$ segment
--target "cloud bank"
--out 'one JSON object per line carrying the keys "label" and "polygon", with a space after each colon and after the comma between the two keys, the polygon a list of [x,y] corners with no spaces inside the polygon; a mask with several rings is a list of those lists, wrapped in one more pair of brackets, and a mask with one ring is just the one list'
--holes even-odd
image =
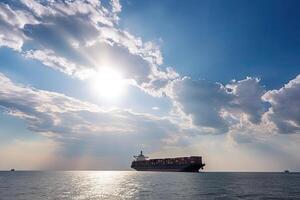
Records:
{"label": "cloud bank", "polygon": [[[168,119],[144,114],[135,113],[131,111],[118,109],[112,110],[105,110],[96,105],[78,100],[58,93],[41,90],[13,83],[9,78],[0,73],[0,82],[1,86],[0,95],[0,106],[4,108],[8,114],[22,119],[26,121],[29,130],[38,133],[60,145],[61,149],[60,152],[69,156],[77,156],[83,154],[87,151],[92,154],[101,155],[108,151],[113,155],[117,155],[121,157],[124,154],[123,149],[134,151],[144,145],[149,149],[156,149],[164,144],[163,139],[180,132],[180,128]],[[113,148],[117,146],[121,148]]]}
{"label": "cloud bank", "polygon": [[26,58],[35,59],[42,62],[44,65],[72,76],[82,79],[88,79],[96,72],[108,67],[123,73],[124,78],[133,80],[134,83],[145,91],[155,95],[161,95],[160,89],[165,86],[169,79],[179,76],[171,69],[163,70],[158,67],[163,63],[163,58],[159,46],[152,42],[145,42],[141,39],[120,28],[118,24],[119,19],[118,14],[121,10],[120,2],[115,0],[110,1],[110,6],[106,7],[99,1],[45,1],[23,0],[17,4],[0,4],[0,46],[6,46],[22,53]]}
{"label": "cloud bank", "polygon": [[251,78],[249,77],[243,80],[237,81],[233,81],[226,85],[219,83],[210,82],[205,80],[193,80],[187,77],[173,81],[170,91],[169,89],[169,94],[173,100],[175,105],[182,115],[189,116],[193,125],[200,128],[209,128],[211,133],[224,133],[228,132],[230,128],[237,124],[240,124],[244,120],[248,121],[253,124],[260,124],[262,116],[267,110],[267,104],[261,99],[265,92],[264,87],[260,85],[260,80],[256,78]]}
{"label": "cloud bank", "polygon": [[299,102],[300,96],[300,74],[297,77],[278,90],[272,90],[267,92],[263,97],[264,100],[269,102],[272,106],[267,114],[271,121],[275,123],[277,127],[279,132],[285,134],[296,133],[300,133],[300,100]]}

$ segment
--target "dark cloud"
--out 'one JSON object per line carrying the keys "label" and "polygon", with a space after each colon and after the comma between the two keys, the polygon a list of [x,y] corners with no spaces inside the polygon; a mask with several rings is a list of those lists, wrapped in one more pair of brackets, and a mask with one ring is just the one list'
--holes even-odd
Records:
{"label": "dark cloud", "polygon": [[226,121],[220,116],[220,112],[222,108],[226,107],[233,98],[231,94],[229,94],[225,87],[218,83],[213,83],[203,80],[199,80],[195,81],[189,78],[185,78],[175,82],[172,89],[172,96],[174,100],[182,105],[182,109],[184,113],[191,116],[194,124],[201,127],[208,127],[216,129],[219,131],[224,133],[228,131],[228,125]]}
{"label": "dark cloud", "polygon": [[267,107],[266,103],[262,101],[261,97],[265,92],[264,88],[259,84],[259,80],[255,78],[249,78],[239,81],[235,81],[225,86],[219,83],[210,82],[205,80],[193,80],[190,78],[184,78],[174,82],[171,89],[170,95],[173,100],[179,104],[179,108],[187,115],[191,116],[194,125],[200,127],[206,127],[215,129],[215,133],[226,133],[234,123],[239,123],[242,116],[247,116],[248,120],[253,123],[256,124],[260,123],[262,115],[267,111]]}
{"label": "dark cloud", "polygon": [[261,122],[261,118],[262,116],[267,110],[268,105],[264,102],[263,102],[261,98],[265,93],[266,92],[263,86],[260,85],[259,79],[255,78],[247,77],[246,79],[238,81],[235,81],[225,87],[231,88],[231,92],[234,96],[234,100],[231,103],[231,107],[236,108],[247,115],[248,118],[251,122],[256,124]]}

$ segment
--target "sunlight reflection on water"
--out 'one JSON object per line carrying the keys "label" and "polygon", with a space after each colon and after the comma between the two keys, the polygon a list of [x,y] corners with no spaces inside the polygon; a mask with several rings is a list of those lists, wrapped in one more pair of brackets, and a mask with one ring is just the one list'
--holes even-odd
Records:
{"label": "sunlight reflection on water", "polygon": [[70,197],[70,195],[75,199],[129,199],[134,198],[134,196],[140,187],[139,183],[134,181],[135,172],[110,171],[89,171],[83,172],[85,171],[80,172],[76,171],[77,172],[64,172],[64,176],[66,176],[69,180],[69,182],[72,186],[73,193],[63,193],[58,199],[64,199]]}

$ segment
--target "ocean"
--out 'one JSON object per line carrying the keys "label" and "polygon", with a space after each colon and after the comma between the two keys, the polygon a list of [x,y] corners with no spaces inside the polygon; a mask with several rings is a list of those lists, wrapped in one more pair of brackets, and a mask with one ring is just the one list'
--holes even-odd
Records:
{"label": "ocean", "polygon": [[17,171],[13,172],[0,172],[0,200],[68,200],[70,199],[79,200],[87,199],[91,200],[106,199],[112,200],[125,199],[155,199],[162,200],[203,199],[300,199],[300,173],[262,173],[228,172],[179,173],[167,172],[146,172],[124,171],[22,171]]}

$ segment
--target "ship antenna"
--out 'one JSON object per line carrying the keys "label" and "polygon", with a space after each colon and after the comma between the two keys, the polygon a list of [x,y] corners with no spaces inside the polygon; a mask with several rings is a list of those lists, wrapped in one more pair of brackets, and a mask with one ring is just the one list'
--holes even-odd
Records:
{"label": "ship antenna", "polygon": [[142,150],[141,151],[141,155],[143,155]]}

